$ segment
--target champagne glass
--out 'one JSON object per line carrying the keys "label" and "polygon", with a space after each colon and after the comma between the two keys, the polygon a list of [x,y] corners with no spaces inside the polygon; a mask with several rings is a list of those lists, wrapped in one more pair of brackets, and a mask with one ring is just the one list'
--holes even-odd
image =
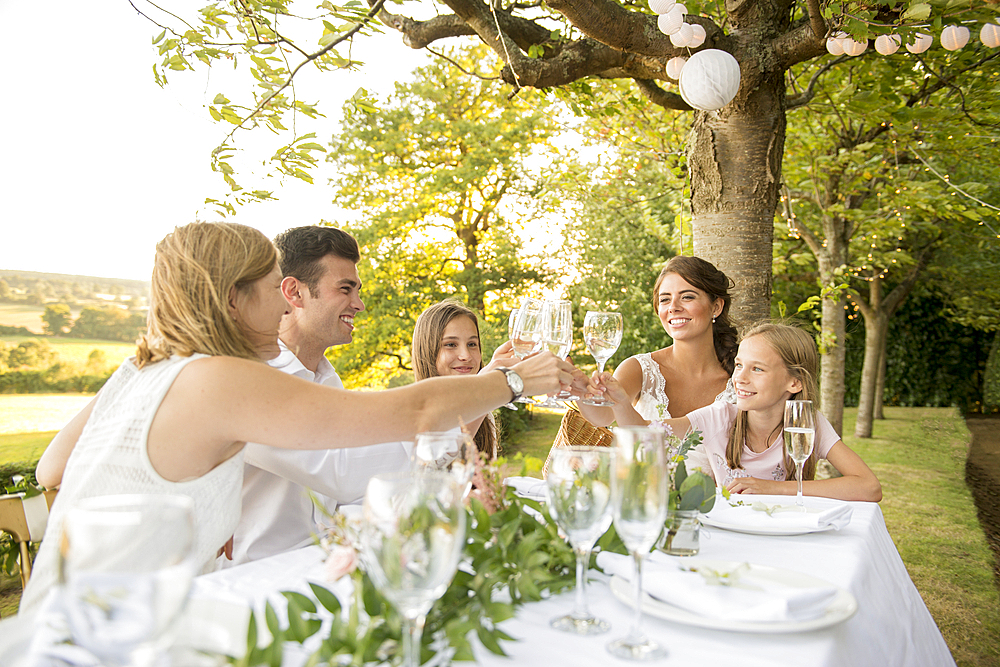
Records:
{"label": "champagne glass", "polygon": [[427,469],[445,472],[454,477],[462,492],[463,499],[471,491],[472,481],[478,452],[474,442],[468,435],[456,430],[445,432],[426,432],[417,434],[411,458],[414,469]]}
{"label": "champagne glass", "polygon": [[[587,311],[583,327],[584,340],[598,365],[598,372],[603,373],[605,364],[618,348],[621,342],[623,333],[623,319],[621,313],[611,312]],[[613,406],[614,402],[604,398],[595,399],[581,399],[584,404],[599,406]]]}
{"label": "champagne glass", "polygon": [[160,665],[174,640],[172,630],[186,601],[197,566],[194,559],[196,533],[193,499],[183,495],[124,494],[83,499],[75,504],[65,515],[59,554],[59,571],[62,600],[73,641],[90,652],[105,665]]}
{"label": "champagne glass", "polygon": [[[519,312],[519,308],[513,308],[509,314],[507,327],[508,333],[508,339],[512,340],[514,336],[514,328]],[[508,402],[503,407],[513,410],[518,410],[517,406],[512,402]]]}
{"label": "champagne glass", "polygon": [[553,449],[546,479],[547,507],[558,525],[567,536],[576,556],[576,597],[574,609],[570,614],[552,619],[551,626],[557,629],[583,635],[604,633],[611,629],[607,621],[594,617],[588,608],[586,594],[586,575],[592,548],[597,539],[609,528],[611,522],[610,501],[610,471],[612,450],[607,447],[561,447]]}
{"label": "champagne glass", "polygon": [[607,648],[614,656],[635,660],[648,660],[666,657],[666,650],[645,636],[641,628],[642,581],[641,577],[642,561],[658,539],[666,518],[669,491],[663,430],[646,427],[620,427],[614,429],[614,454],[611,465],[611,501],[614,525],[625,546],[634,559],[635,569],[633,580],[635,596],[633,626],[628,636],[610,643]]}
{"label": "champagne glass", "polygon": [[455,574],[465,541],[466,513],[461,497],[461,487],[452,476],[436,471],[374,475],[368,484],[363,505],[364,527],[361,534],[362,553],[367,565],[367,571],[375,585],[403,616],[403,663],[405,667],[416,667],[420,664],[421,639],[426,616],[435,601],[443,595]]}
{"label": "champagne glass", "polygon": [[[573,338],[572,309],[571,302],[564,300],[550,300],[545,303],[547,307],[543,312],[543,327],[542,346],[560,359],[564,359],[569,353]],[[561,391],[554,397],[547,397],[545,401],[539,404],[540,407],[561,408],[565,407],[557,401],[572,398],[572,394],[567,391]]]}
{"label": "champagne glass", "polygon": [[785,448],[788,455],[795,463],[797,467],[797,486],[796,505],[805,511],[803,499],[803,468],[806,461],[813,452],[815,436],[815,422],[812,400],[787,400],[784,415],[784,434]]}
{"label": "champagne glass", "polygon": [[[521,302],[511,336],[512,345],[515,356],[521,359],[541,349],[546,305],[543,300],[527,297]],[[522,396],[514,402],[534,404],[533,400],[529,397]]]}

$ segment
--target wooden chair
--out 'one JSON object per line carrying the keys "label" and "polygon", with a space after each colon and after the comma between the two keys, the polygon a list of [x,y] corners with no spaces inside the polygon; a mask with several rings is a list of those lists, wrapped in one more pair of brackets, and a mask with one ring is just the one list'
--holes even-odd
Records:
{"label": "wooden chair", "polygon": [[22,588],[26,585],[30,577],[32,567],[29,549],[29,543],[41,541],[44,533],[48,512],[57,494],[56,490],[48,490],[37,498],[44,498],[44,510],[40,500],[29,499],[27,511],[23,494],[0,495],[0,531],[8,533],[19,546],[19,563]]}

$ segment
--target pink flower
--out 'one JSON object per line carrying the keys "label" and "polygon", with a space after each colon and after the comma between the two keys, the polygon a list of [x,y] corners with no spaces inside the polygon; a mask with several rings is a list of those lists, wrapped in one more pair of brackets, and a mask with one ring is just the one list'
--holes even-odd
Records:
{"label": "pink flower", "polygon": [[352,572],[358,567],[358,555],[354,548],[342,545],[335,545],[332,548],[325,562],[326,577],[328,581],[332,582],[336,581],[343,576]]}

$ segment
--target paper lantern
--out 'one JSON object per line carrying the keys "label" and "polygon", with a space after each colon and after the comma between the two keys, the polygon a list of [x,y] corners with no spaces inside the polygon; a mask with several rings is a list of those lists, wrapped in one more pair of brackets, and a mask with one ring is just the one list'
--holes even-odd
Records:
{"label": "paper lantern", "polygon": [[679,30],[683,22],[684,13],[680,9],[680,5],[676,5],[666,13],[658,16],[657,24],[660,31],[667,35],[672,35]]}
{"label": "paper lantern", "polygon": [[706,49],[695,54],[685,63],[679,77],[679,88],[682,98],[693,108],[709,111],[719,109],[732,101],[739,89],[740,83],[740,65],[730,53],[716,49]]}
{"label": "paper lantern", "polygon": [[1000,25],[994,24],[985,24],[982,28],[980,34],[980,40],[985,46],[993,48],[1000,46]]}
{"label": "paper lantern", "polygon": [[894,54],[899,49],[901,42],[901,38],[897,35],[882,35],[875,39],[875,50],[880,54],[886,56]]}
{"label": "paper lantern", "polygon": [[668,77],[674,80],[678,80],[681,72],[687,60],[686,58],[680,57],[679,56],[670,59],[666,64],[666,73]]}
{"label": "paper lantern", "polygon": [[676,47],[681,48],[689,45],[693,35],[693,31],[691,25],[683,22],[680,27],[674,34],[670,35],[670,42]]}
{"label": "paper lantern", "polygon": [[968,43],[970,36],[970,32],[968,28],[963,26],[949,25],[943,29],[940,39],[942,45],[946,50],[953,51],[960,49]]}
{"label": "paper lantern", "polygon": [[675,0],[649,0],[649,6],[652,11],[659,15],[664,14],[670,11],[676,3]]}
{"label": "paper lantern", "polygon": [[865,52],[868,46],[867,41],[856,41],[849,36],[842,41],[844,53],[850,56],[858,56]]}
{"label": "paper lantern", "polygon": [[921,33],[914,33],[914,42],[906,44],[907,50],[915,54],[922,53],[929,49],[933,42],[933,36]]}
{"label": "paper lantern", "polygon": [[704,44],[707,34],[705,28],[698,24],[690,24],[692,31],[692,37],[687,46],[690,48],[696,48]]}
{"label": "paper lantern", "polygon": [[838,32],[826,40],[826,48],[831,55],[838,56],[842,55],[844,53],[843,40],[849,36],[843,32]]}

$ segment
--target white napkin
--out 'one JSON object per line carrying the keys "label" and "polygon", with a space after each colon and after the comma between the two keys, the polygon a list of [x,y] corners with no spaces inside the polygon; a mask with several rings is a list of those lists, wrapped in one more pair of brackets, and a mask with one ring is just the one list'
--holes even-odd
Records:
{"label": "white napkin", "polygon": [[708,516],[719,521],[753,527],[789,529],[822,530],[830,528],[839,530],[850,523],[853,509],[848,503],[838,503],[828,507],[807,507],[807,512],[802,512],[793,501],[786,503],[777,503],[754,500],[752,495],[737,499],[746,504],[733,507],[730,503],[737,502],[734,495],[729,501],[719,498],[715,506]]}
{"label": "white napkin", "polygon": [[[821,617],[837,593],[835,586],[799,587],[791,586],[760,576],[754,576],[752,568],[734,578],[730,585],[711,585],[713,570],[696,559],[686,560],[682,563],[668,557],[652,554],[643,562],[642,589],[654,598],[708,618],[749,622],[803,621]],[[631,556],[602,552],[597,555],[597,564],[608,574],[613,574],[631,580],[634,572],[634,562]],[[685,569],[701,570],[694,573]]]}
{"label": "white napkin", "polygon": [[504,479],[504,484],[513,488],[518,495],[531,499],[541,501],[546,501],[546,480],[530,477],[515,476]]}

